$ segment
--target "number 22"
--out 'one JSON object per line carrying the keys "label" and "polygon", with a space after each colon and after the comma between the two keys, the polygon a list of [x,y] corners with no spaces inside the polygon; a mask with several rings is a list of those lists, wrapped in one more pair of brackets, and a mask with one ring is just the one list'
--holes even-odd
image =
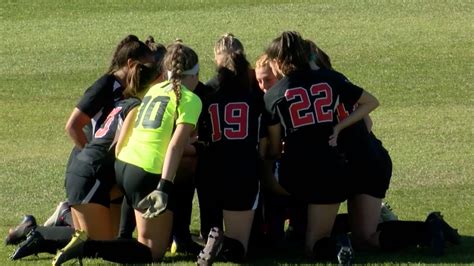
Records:
{"label": "number 22", "polygon": [[311,111],[311,100],[307,90],[301,87],[294,88],[286,90],[285,96],[286,100],[290,101],[294,99],[299,98],[296,102],[291,103],[289,107],[289,112],[293,127],[296,128],[307,125],[318,123],[330,122],[333,121],[333,109],[324,110],[323,107],[328,107],[332,104],[333,100],[332,88],[326,83],[319,83],[311,86],[309,93],[313,96],[323,96],[315,99],[313,103],[314,108],[314,112]]}

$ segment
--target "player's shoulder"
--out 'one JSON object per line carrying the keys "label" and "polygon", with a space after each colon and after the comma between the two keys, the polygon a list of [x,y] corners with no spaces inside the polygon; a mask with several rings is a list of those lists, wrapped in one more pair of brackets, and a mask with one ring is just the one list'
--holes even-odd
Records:
{"label": "player's shoulder", "polygon": [[199,96],[192,91],[187,88],[183,86],[182,85],[181,96],[181,101],[184,102],[188,102],[201,105],[202,103],[202,102]]}
{"label": "player's shoulder", "polygon": [[117,105],[118,106],[120,106],[124,108],[132,108],[136,106],[140,105],[141,101],[139,98],[133,97],[129,97],[131,98],[124,99],[118,102]]}
{"label": "player's shoulder", "polygon": [[268,101],[273,100],[279,98],[283,96],[285,91],[289,88],[289,78],[287,77],[283,77],[283,78],[276,82],[263,96],[265,101]]}
{"label": "player's shoulder", "polygon": [[211,87],[215,89],[219,88],[219,84],[220,84],[217,76],[215,76],[213,77],[205,83],[206,86]]}
{"label": "player's shoulder", "polygon": [[104,87],[113,86],[113,85],[117,80],[114,75],[110,74],[105,74],[100,77],[93,83],[91,87],[101,88]]}

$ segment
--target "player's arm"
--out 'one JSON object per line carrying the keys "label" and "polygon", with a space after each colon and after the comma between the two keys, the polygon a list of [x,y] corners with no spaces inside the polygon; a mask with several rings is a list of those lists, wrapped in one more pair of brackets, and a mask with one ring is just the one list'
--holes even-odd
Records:
{"label": "player's arm", "polygon": [[165,155],[163,167],[162,172],[162,179],[173,182],[181,159],[183,155],[184,150],[187,145],[189,145],[190,137],[192,134],[194,129],[194,125],[186,123],[179,123],[174,132]]}
{"label": "player's arm", "polygon": [[87,138],[83,130],[83,129],[91,120],[91,118],[76,107],[71,114],[65,126],[65,130],[68,135],[72,140],[74,142],[75,146],[81,149],[87,144]]}
{"label": "player's arm", "polygon": [[281,154],[282,149],[281,136],[281,124],[277,123],[278,124],[268,126],[268,135],[269,143],[268,147],[265,152],[266,153],[265,158],[270,160],[274,160],[279,158]]}
{"label": "player's arm", "polygon": [[188,145],[185,146],[185,148],[183,152],[183,156],[196,156],[197,154],[197,150],[194,144],[194,143],[198,141],[197,129],[194,129],[189,141]]}
{"label": "player's arm", "polygon": [[364,116],[364,121],[367,128],[368,132],[371,132],[372,130],[373,122],[370,116],[371,115],[368,115]]}
{"label": "player's arm", "polygon": [[117,142],[115,150],[115,152],[116,158],[120,152],[120,151],[126,144],[127,143],[132,131],[134,126],[134,122],[136,118],[139,106],[136,106],[128,112],[121,129],[120,132]]}
{"label": "player's arm", "polygon": [[379,101],[372,95],[368,91],[363,91],[358,101],[357,102],[357,106],[355,110],[347,117],[338,123],[334,128],[334,133],[330,136],[329,141],[330,146],[337,146],[337,138],[340,131],[349,126],[362,119],[379,106]]}

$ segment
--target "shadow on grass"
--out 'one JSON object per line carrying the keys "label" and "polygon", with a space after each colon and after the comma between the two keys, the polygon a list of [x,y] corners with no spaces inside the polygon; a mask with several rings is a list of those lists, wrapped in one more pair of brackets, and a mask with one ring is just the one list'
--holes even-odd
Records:
{"label": "shadow on grass", "polygon": [[[474,264],[474,236],[462,236],[461,244],[456,246],[452,245],[447,245],[445,251],[445,255],[440,257],[432,256],[429,248],[410,248],[395,252],[357,252],[355,255],[355,264],[416,264],[420,263],[425,264]],[[261,251],[251,256],[245,264],[250,265],[314,265],[315,261],[310,260],[305,258],[302,250],[292,248],[290,249],[273,250]],[[164,261],[168,263],[186,262],[195,260],[195,256],[179,256],[169,257]],[[327,263],[336,263],[334,262]]]}
{"label": "shadow on grass", "polygon": [[[357,252],[355,255],[355,263],[358,264],[453,264],[474,264],[474,236],[462,236],[461,244],[457,246],[447,246],[445,250],[445,255],[441,257],[435,257],[430,254],[429,248],[411,248],[396,252]],[[272,250],[263,251],[252,255],[244,265],[314,265],[315,261],[304,258],[303,251],[293,248],[290,249]],[[175,265],[184,264],[194,264],[197,256],[189,254],[182,254],[170,255],[169,252],[162,263]],[[40,254],[40,256],[32,256],[22,259],[23,262],[50,262],[54,255],[50,254]],[[100,262],[95,260],[85,260],[91,262]],[[217,262],[217,265],[222,264]]]}

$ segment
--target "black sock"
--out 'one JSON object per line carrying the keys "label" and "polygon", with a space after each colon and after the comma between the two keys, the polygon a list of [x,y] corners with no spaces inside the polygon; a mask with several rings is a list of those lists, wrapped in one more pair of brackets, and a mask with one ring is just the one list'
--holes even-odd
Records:
{"label": "black sock", "polygon": [[115,240],[87,240],[84,245],[83,257],[92,258],[101,258],[108,261],[118,263],[149,263],[153,262],[153,260],[150,248],[137,241],[134,239],[119,239]]}
{"label": "black sock", "polygon": [[245,249],[242,243],[238,240],[231,238],[225,236],[219,256],[226,261],[237,263],[241,262],[245,260]]}
{"label": "black sock", "polygon": [[332,237],[324,237],[324,238],[317,240],[313,246],[313,258],[317,260],[334,260],[335,257],[336,259],[337,251],[336,242],[334,238]]}
{"label": "black sock", "polygon": [[190,183],[175,183],[174,188],[174,193],[181,196],[175,198],[176,206],[174,211],[173,226],[172,234],[178,243],[185,243],[191,241],[191,234],[189,229],[191,221],[192,208],[194,193],[194,184]]}
{"label": "black sock", "polygon": [[427,245],[430,241],[430,235],[429,226],[425,222],[417,221],[390,221],[379,224],[378,229],[380,232],[379,240],[380,246],[383,250],[392,251],[411,246],[422,245]]}
{"label": "black sock", "polygon": [[63,221],[63,222],[66,226],[67,225],[71,227],[74,227],[72,216],[72,215],[71,211],[66,212],[62,217]]}
{"label": "black sock", "polygon": [[121,209],[121,214],[119,232],[118,238],[127,239],[132,239],[133,233],[135,229],[136,225],[134,210],[128,203],[125,197],[123,198]]}
{"label": "black sock", "polygon": [[350,232],[349,217],[347,213],[343,213],[337,215],[335,220],[331,234],[332,235],[337,235],[344,234]]}
{"label": "black sock", "polygon": [[48,227],[41,226],[37,226],[35,230],[44,238],[44,242],[42,242],[42,247],[43,251],[54,254],[57,250],[62,248],[68,244],[72,237],[74,233],[74,229],[72,227],[64,226],[46,226]]}

